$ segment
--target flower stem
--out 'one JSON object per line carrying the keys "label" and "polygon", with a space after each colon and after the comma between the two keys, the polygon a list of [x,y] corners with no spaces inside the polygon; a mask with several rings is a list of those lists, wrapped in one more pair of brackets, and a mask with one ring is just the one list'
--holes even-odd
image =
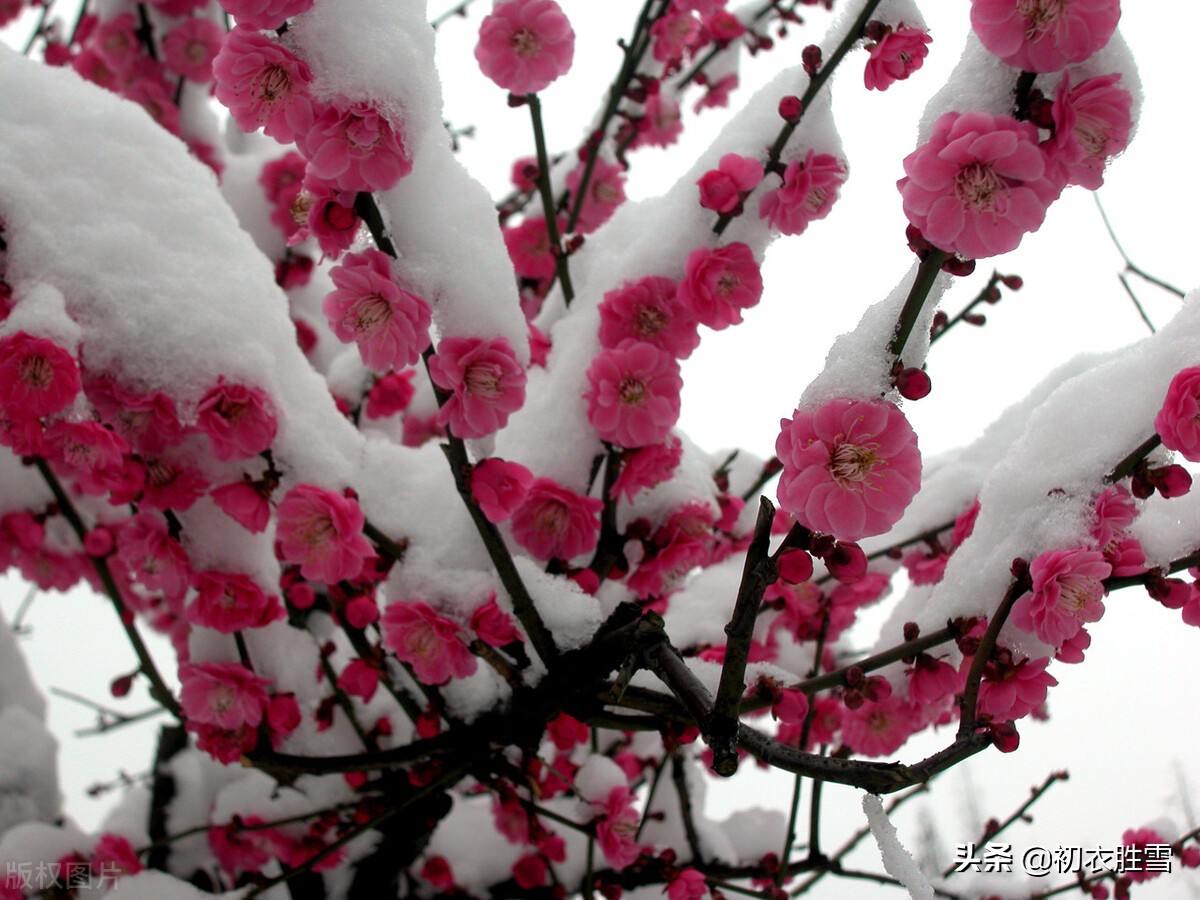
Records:
{"label": "flower stem", "polygon": [[554,257],[557,277],[561,285],[565,305],[569,306],[574,298],[574,292],[570,277],[567,254],[562,244],[558,226],[556,206],[550,184],[550,166],[543,125],[540,100],[536,94],[529,94],[526,98],[530,112],[535,141],[538,169],[537,187],[541,199],[552,253]]}

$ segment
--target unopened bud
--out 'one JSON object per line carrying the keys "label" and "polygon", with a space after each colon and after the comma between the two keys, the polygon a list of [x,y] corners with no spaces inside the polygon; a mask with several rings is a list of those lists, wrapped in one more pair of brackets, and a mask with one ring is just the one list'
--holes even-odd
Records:
{"label": "unopened bud", "polygon": [[903,370],[896,376],[895,384],[902,397],[909,400],[916,401],[925,397],[931,392],[931,381],[927,373],[922,369],[910,367]]}
{"label": "unopened bud", "polygon": [[789,95],[784,97],[780,100],[778,110],[780,117],[790,124],[796,124],[800,119],[803,112],[803,106],[799,98],[793,95]]}
{"label": "unopened bud", "polygon": [[801,54],[802,64],[805,71],[810,77],[815,75],[822,63],[822,52],[819,46],[813,45],[806,46]]}

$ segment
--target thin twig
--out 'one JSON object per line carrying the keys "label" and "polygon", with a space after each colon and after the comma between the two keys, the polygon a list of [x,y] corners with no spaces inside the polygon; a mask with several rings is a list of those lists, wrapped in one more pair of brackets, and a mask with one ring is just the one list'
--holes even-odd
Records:
{"label": "thin twig", "polygon": [[538,168],[537,187],[542,203],[550,249],[554,258],[557,278],[562,290],[564,305],[569,306],[574,298],[574,291],[570,276],[568,256],[562,243],[558,225],[557,210],[550,183],[550,166],[543,125],[540,100],[536,94],[529,94],[525,98],[530,111],[532,127],[534,134]]}
{"label": "thin twig", "polygon": [[1108,234],[1123,260],[1127,271],[1140,277],[1144,280],[1183,299],[1187,295],[1184,291],[1173,285],[1148,273],[1133,263],[1117,237],[1114,229],[1097,193],[1093,193],[1093,199],[1100,214]]}

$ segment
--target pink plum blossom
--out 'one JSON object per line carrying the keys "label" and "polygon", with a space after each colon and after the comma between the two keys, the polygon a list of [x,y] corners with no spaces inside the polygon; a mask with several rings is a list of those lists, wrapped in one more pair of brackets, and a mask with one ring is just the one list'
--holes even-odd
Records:
{"label": "pink plum blossom", "polygon": [[222,45],[224,30],[213,21],[198,17],[188,17],[167,32],[162,42],[164,61],[169,69],[191,81],[204,83],[212,79],[213,61]]}
{"label": "pink plum blossom", "polygon": [[194,583],[196,595],[186,610],[186,618],[192,623],[213,629],[223,634],[229,634],[247,629],[263,627],[271,622],[285,617],[285,612],[277,596],[266,594],[249,576],[239,573],[227,573],[209,570],[197,574]]}
{"label": "pink plum blossom", "polygon": [[731,214],[741,206],[744,196],[754,189],[763,178],[763,165],[757,160],[731,153],[721,157],[717,169],[709,170],[698,181],[701,206],[721,214]]}
{"label": "pink plum blossom", "polygon": [[688,12],[669,9],[667,14],[656,20],[651,27],[652,49],[653,58],[660,62],[669,63],[681,61],[685,52],[701,40],[702,24],[700,19]]}
{"label": "pink plum blossom", "polygon": [[484,643],[492,647],[501,647],[514,643],[524,642],[524,637],[516,628],[510,615],[501,610],[493,593],[485,603],[480,606],[470,615],[469,626]]}
{"label": "pink plum blossom", "polygon": [[110,429],[94,421],[74,422],[58,419],[47,428],[44,435],[43,454],[49,459],[75,475],[78,489],[91,495],[104,495],[113,484],[120,482],[123,458],[130,448],[127,443]]}
{"label": "pink plum blossom", "polygon": [[671,478],[682,458],[682,441],[677,437],[671,437],[667,442],[647,445],[628,452],[623,457],[621,469],[612,487],[611,497],[631,500],[640,492],[654,487]]}
{"label": "pink plum blossom", "polygon": [[380,377],[367,394],[365,412],[369,419],[378,419],[393,416],[406,410],[415,395],[415,389],[412,383],[415,376],[414,370],[408,369],[401,372],[391,372]]}
{"label": "pink plum blossom", "polygon": [[277,507],[277,538],[283,558],[289,562],[300,565],[302,576],[329,584],[356,577],[362,572],[365,561],[375,553],[362,534],[365,519],[358,503],[354,500],[309,484],[300,484],[289,490]]}
{"label": "pink plum blossom", "polygon": [[689,254],[685,264],[685,275],[677,289],[677,296],[681,304],[702,324],[716,331],[742,322],[742,311],[756,305],[762,297],[763,283],[760,269],[749,246],[739,241],[717,248],[698,247]]}
{"label": "pink plum blossom", "polygon": [[1200,461],[1200,366],[1184,368],[1174,376],[1169,384],[1163,404],[1154,420],[1154,427],[1166,448],[1179,452],[1190,461]]}
{"label": "pink plum blossom", "polygon": [[261,30],[275,30],[287,20],[308,10],[313,4],[315,0],[221,0],[221,6],[242,25]]}
{"label": "pink plum blossom", "polygon": [[596,498],[582,497],[548,478],[536,478],[531,486],[524,501],[512,516],[512,533],[517,543],[537,559],[545,561],[555,558],[568,560],[594,550],[598,540],[600,527],[599,516],[604,503]]}
{"label": "pink plum blossom", "polygon": [[125,388],[107,376],[88,380],[85,386],[86,394],[100,417],[135,449],[142,453],[157,454],[181,441],[185,430],[179,420],[174,402],[171,397],[161,392],[150,395],[141,395]]}
{"label": "pink plum blossom", "polygon": [[762,197],[759,210],[760,217],[767,220],[770,226],[783,234],[800,235],[811,222],[826,217],[837,199],[840,185],[846,180],[847,172],[844,163],[830,154],[818,154],[810,148],[803,162],[793,159],[784,170],[782,187],[766,192]]}
{"label": "pink plum blossom", "polygon": [[212,489],[210,496],[220,509],[252,533],[260,533],[266,529],[270,519],[270,508],[267,497],[257,485],[248,481],[240,481]]}
{"label": "pink plum blossom", "polygon": [[556,271],[555,260],[552,254],[546,218],[535,216],[527,219],[519,225],[504,228],[502,233],[505,244],[516,273],[519,277],[539,281],[553,277]]}
{"label": "pink plum blossom", "polygon": [[1057,197],[1061,186],[1050,179],[1036,129],[1031,123],[981,112],[960,113],[950,112],[937,119],[931,139],[904,159],[905,177],[898,182],[906,215],[927,241],[943,250],[974,259],[997,255],[1016,248],[1024,234],[1039,229],[1049,204]]}
{"label": "pink plum blossom", "polygon": [[634,147],[647,146],[668,147],[676,142],[683,128],[679,103],[660,92],[650,94],[645,103],[642,117],[637,120],[637,137],[633,144]]}
{"label": "pink plum blossom", "polygon": [[1106,45],[1116,28],[1120,15],[1120,0],[972,0],[971,25],[984,47],[1012,67],[1032,72],[1056,72],[1071,64],[1081,62]]}
{"label": "pink plum blossom", "polygon": [[1129,854],[1127,858],[1142,860],[1141,865],[1129,865],[1124,868],[1127,878],[1136,883],[1142,883],[1157,877],[1165,871],[1170,871],[1169,861],[1166,868],[1156,868],[1152,865],[1145,865],[1149,858],[1146,854],[1147,845],[1156,845],[1169,848],[1171,842],[1154,828],[1150,827],[1125,830],[1122,835],[1122,846],[1128,848],[1136,848],[1142,852],[1136,856]]}
{"label": "pink plum blossom", "polygon": [[679,417],[682,383],[678,363],[666,352],[651,344],[630,340],[615,348],[602,350],[587,369],[588,389],[585,393],[588,420],[602,440],[628,449],[663,442]]}
{"label": "pink plum blossom", "polygon": [[[622,165],[609,162],[602,157],[598,157],[594,162],[586,193],[577,219],[576,228],[580,233],[590,233],[603,225],[626,199],[624,189],[625,177]],[[575,207],[585,168],[582,164],[566,175],[566,185],[571,194],[571,209]]]}
{"label": "pink plum blossom", "polygon": [[395,653],[398,659],[411,665],[418,680],[429,685],[441,685],[454,678],[466,678],[475,672],[477,663],[460,634],[461,629],[455,622],[439,614],[425,602],[418,600],[391,603],[384,611],[382,619],[384,644]]}
{"label": "pink plum blossom", "polygon": [[898,520],[920,486],[921,462],[916,436],[902,412],[891,402],[835,399],[814,410],[798,408],[791,419],[781,420],[781,432],[776,443],[776,452],[783,464],[778,494],[781,508],[793,514],[804,526],[849,541],[884,532]]}
{"label": "pink plum blossom", "polygon": [[612,788],[602,803],[592,803],[598,814],[595,824],[596,841],[607,862],[616,870],[624,869],[633,863],[642,853],[642,848],[636,843],[636,835],[641,817],[635,806],[636,798],[627,786],[618,785]]}
{"label": "pink plum blossom", "polygon": [[[1025,717],[1044,704],[1048,690],[1059,682],[1045,670],[1050,661],[1046,658],[1031,659],[1014,657],[1010,651],[1002,649],[995,654],[995,659],[989,661],[980,684],[977,703],[977,714],[998,721],[1017,720]],[[972,664],[972,657],[963,659],[962,670],[964,677]]]}
{"label": "pink plum blossom", "polygon": [[1052,110],[1055,126],[1054,136],[1047,146],[1052,164],[1062,170],[1066,183],[1080,185],[1090,190],[1097,190],[1103,183],[1103,175],[1107,160],[1123,151],[1128,143],[1132,127],[1132,95],[1119,85],[1120,75],[1114,74],[1088,79],[1072,87],[1070,73],[1065,71],[1056,92]]}
{"label": "pink plum blossom", "polygon": [[150,591],[161,592],[169,600],[182,598],[189,586],[191,571],[188,556],[179,541],[170,536],[165,520],[161,515],[142,511],[126,521],[118,531],[116,559],[129,577],[133,578]]}
{"label": "pink plum blossom", "polygon": [[310,129],[297,139],[298,146],[307,159],[312,173],[347,192],[388,190],[412,171],[412,163],[401,126],[371,102],[341,97],[332,105],[318,111]]}
{"label": "pink plum blossom", "polygon": [[1111,566],[1098,551],[1089,548],[1043,552],[1030,565],[1033,590],[1020,597],[1012,608],[1011,619],[1015,626],[1056,647],[1074,636],[1084,624],[1097,621],[1104,612],[1102,599],[1106,592],[1102,579],[1111,576]]}
{"label": "pink plum blossom", "polygon": [[469,480],[471,494],[488,521],[495,523],[507,520],[523,501],[533,480],[533,474],[522,465],[497,458],[482,459],[472,470]]}
{"label": "pink plum blossom", "polygon": [[437,416],[438,425],[449,426],[455,436],[462,438],[480,438],[491,434],[503,427],[511,414],[524,404],[526,376],[507,338],[449,337],[442,340],[428,363],[429,374],[434,384],[450,395],[441,406]]}
{"label": "pink plum blossom", "polygon": [[36,418],[58,412],[70,404],[81,389],[81,381],[78,366],[70,353],[52,341],[19,331],[0,339],[0,413],[15,417]]}
{"label": "pink plum blossom", "polygon": [[390,257],[378,250],[368,249],[360,253],[347,254],[329,273],[336,288],[324,300],[323,309],[330,327],[342,342],[356,342],[365,366],[380,371],[414,364],[429,344],[430,307],[423,299],[397,286],[392,278]]}
{"label": "pink plum blossom", "polygon": [[256,387],[221,381],[201,397],[197,412],[197,427],[208,436],[214,457],[221,460],[245,459],[256,455],[270,447],[275,438],[277,427],[274,411],[266,392]]}
{"label": "pink plum blossom", "polygon": [[144,868],[135,850],[127,838],[112,832],[106,832],[98,839],[92,852],[90,862],[94,875],[100,878],[116,879],[120,876],[137,874]]}
{"label": "pink plum blossom", "polygon": [[885,90],[896,81],[906,79],[915,71],[920,69],[928,52],[928,45],[932,39],[926,31],[901,25],[895,29],[888,28],[880,39],[868,45],[869,56],[864,75],[865,86],[869,90]]}
{"label": "pink plum blossom", "polygon": [[690,867],[683,870],[672,880],[667,885],[666,892],[668,900],[703,900],[710,896],[705,877],[699,870]]}
{"label": "pink plum blossom", "polygon": [[619,287],[605,294],[599,308],[600,318],[599,338],[602,348],[614,348],[629,339],[654,345],[677,359],[686,359],[700,342],[696,320],[685,306],[677,300],[675,282],[660,276],[648,276],[633,282],[626,282]]}
{"label": "pink plum blossom", "polygon": [[180,704],[189,722],[230,730],[248,726],[255,729],[262,721],[269,701],[266,689],[269,682],[256,676],[239,663],[183,663],[179,671],[181,686]]}
{"label": "pink plum blossom", "polygon": [[482,22],[475,56],[483,73],[501,88],[515,94],[531,94],[542,90],[569,70],[573,57],[575,35],[566,16],[554,0],[503,0]]}
{"label": "pink plum blossom", "polygon": [[876,702],[867,702],[856,709],[849,709],[842,715],[842,741],[858,754],[869,757],[887,756],[896,752],[920,725],[920,711],[900,696],[893,695]]}
{"label": "pink plum blossom", "polygon": [[239,128],[250,133],[261,127],[265,133],[282,143],[291,143],[311,128],[314,113],[309,91],[312,77],[307,64],[279,44],[252,27],[242,24],[230,31],[213,63],[214,91],[218,100],[227,107]]}

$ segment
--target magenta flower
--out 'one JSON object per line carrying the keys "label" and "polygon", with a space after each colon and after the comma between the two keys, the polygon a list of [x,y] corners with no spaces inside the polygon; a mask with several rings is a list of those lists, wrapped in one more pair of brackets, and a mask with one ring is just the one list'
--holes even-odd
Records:
{"label": "magenta flower", "polygon": [[0,339],[0,413],[15,418],[37,418],[60,411],[70,404],[82,387],[77,362],[70,353],[52,341],[20,331]]}
{"label": "magenta flower", "polygon": [[864,74],[865,87],[869,90],[885,90],[895,81],[904,80],[921,67],[928,53],[928,45],[932,39],[928,33],[920,29],[901,25],[895,29],[888,29],[879,40],[867,46],[869,57]]}
{"label": "magenta flower", "polygon": [[379,378],[368,393],[365,406],[365,412],[368,418],[373,419],[385,418],[406,411],[415,394],[415,389],[412,383],[415,376],[415,370],[408,369],[401,372],[392,372]]}
{"label": "magenta flower", "polygon": [[117,533],[117,546],[116,559],[126,576],[137,581],[149,591],[162,593],[168,601],[181,600],[188,588],[191,576],[189,558],[179,541],[169,535],[166,523],[162,516],[142,511],[125,522]]}
{"label": "magenta flower", "polygon": [[673,6],[671,11],[657,19],[651,27],[652,47],[653,56],[657,61],[667,63],[680,62],[686,50],[702,40],[702,22],[689,12],[675,11]]}
{"label": "magenta flower", "polygon": [[537,478],[530,487],[524,502],[513,514],[511,525],[514,539],[537,559],[547,561],[553,558],[567,560],[595,550],[600,528],[599,516],[604,504],[600,499],[582,497],[547,478]]}
{"label": "magenta flower", "polygon": [[551,252],[551,246],[545,217],[529,217],[518,226],[504,228],[502,232],[505,245],[517,276],[537,281],[553,277],[556,271],[555,259]]}
{"label": "magenta flower", "polygon": [[1016,248],[1024,234],[1039,229],[1049,205],[1058,195],[1061,185],[1049,179],[1036,128],[1030,123],[980,112],[945,113],[936,122],[931,140],[904,159],[905,177],[898,182],[907,218],[929,242],[943,250],[974,259],[997,255]]}
{"label": "magenta flower", "polygon": [[[978,692],[977,715],[999,722],[1024,718],[1044,704],[1049,687],[1057,685],[1057,680],[1045,670],[1050,661],[1048,657],[1032,660],[1024,658],[1014,659],[1010,651],[1001,648],[996,654],[996,658],[988,663]],[[972,663],[972,657],[965,657],[962,664],[964,678]]]}
{"label": "magenta flower", "polygon": [[477,662],[459,633],[461,628],[453,621],[440,615],[427,604],[419,600],[391,603],[384,611],[382,619],[384,644],[395,653],[398,659],[411,665],[417,678],[426,685],[441,685],[454,678],[468,677],[476,671]]}
{"label": "magenta flower", "polygon": [[229,33],[213,62],[214,92],[219,102],[228,108],[238,127],[250,133],[261,127],[266,134],[285,144],[292,142],[311,128],[314,113],[308,87],[313,79],[307,64],[277,43],[251,27],[239,25]]}
{"label": "magenta flower", "polygon": [[224,573],[210,570],[198,574],[195,579],[196,596],[188,606],[185,613],[188,621],[227,634],[246,629],[262,627],[286,616],[278,597],[264,593],[250,577],[239,573]]}
{"label": "magenta flower", "polygon": [[916,436],[900,409],[890,402],[834,399],[814,411],[798,408],[791,419],[783,419],[775,450],[783,465],[778,494],[781,508],[795,516],[806,527],[849,541],[885,532],[899,519],[920,486],[921,462]]}
{"label": "magenta flower", "polygon": [[1052,163],[1062,170],[1067,184],[1077,184],[1093,191],[1102,185],[1106,161],[1126,148],[1132,128],[1132,95],[1118,85],[1121,75],[1115,74],[1085,80],[1072,88],[1069,73],[1065,71],[1056,92],[1052,110],[1055,126],[1054,136],[1047,146]]}
{"label": "magenta flower", "polygon": [[761,272],[752,252],[746,244],[738,242],[714,249],[699,247],[690,253],[685,264],[685,275],[677,289],[677,299],[702,324],[716,331],[742,322],[742,311],[756,305],[761,298],[763,287]]}
{"label": "magenta flower", "polygon": [[318,112],[311,128],[297,139],[298,147],[308,160],[311,173],[346,191],[378,191],[390,189],[413,169],[401,128],[368,101],[353,101],[343,97],[337,103]]}
{"label": "magenta flower", "polygon": [[462,438],[480,438],[491,434],[504,426],[510,415],[524,404],[526,376],[506,338],[451,337],[443,339],[428,363],[429,373],[434,385],[451,394],[438,411],[437,424],[444,426],[448,425],[455,436]]}
{"label": "magenta flower", "polygon": [[834,156],[809,150],[804,161],[792,160],[784,171],[782,186],[763,194],[758,215],[783,234],[797,235],[802,233],[812,221],[824,218],[830,211],[838,196],[838,190],[848,175],[844,164]]}
{"label": "magenta flower", "polygon": [[[585,234],[594,231],[607,221],[626,198],[624,190],[625,177],[623,167],[598,157],[594,164],[588,187],[576,225],[578,231]],[[566,185],[571,194],[570,207],[574,209],[585,168],[582,163],[566,175]]]}
{"label": "magenta flower", "polygon": [[1029,566],[1034,589],[1018,599],[1012,608],[1011,619],[1016,627],[1034,634],[1045,643],[1056,647],[1073,637],[1087,623],[1098,621],[1104,611],[1102,600],[1106,592],[1102,579],[1111,576],[1111,566],[1099,551],[1087,549],[1042,552]]}
{"label": "magenta flower", "polygon": [[487,602],[476,609],[471,615],[469,624],[483,642],[492,647],[501,647],[514,643],[524,642],[524,637],[516,628],[511,616],[501,610],[493,593]]}
{"label": "magenta flower", "polygon": [[166,394],[158,392],[152,395],[140,395],[126,389],[109,377],[102,377],[88,382],[85,388],[88,398],[102,419],[135,449],[144,454],[158,454],[182,441],[184,430],[178,418],[174,401]]}
{"label": "magenta flower", "polygon": [[584,396],[588,403],[588,420],[602,440],[628,449],[665,441],[679,416],[682,384],[678,363],[666,352],[650,344],[636,341],[625,341],[619,347],[601,350],[587,371],[589,387]]}
{"label": "magenta flower", "polygon": [[365,519],[357,501],[312,485],[302,484],[289,490],[277,507],[277,539],[284,560],[300,566],[301,574],[306,578],[328,584],[355,578],[360,574],[367,559],[374,556],[373,550],[362,534]]}
{"label": "magenta flower", "polygon": [[531,94],[542,90],[570,69],[573,57],[575,35],[566,16],[554,0],[503,0],[482,22],[475,56],[483,73],[501,88],[517,95]]}
{"label": "magenta flower", "polygon": [[221,510],[249,531],[253,533],[260,533],[265,530],[270,520],[270,508],[267,495],[250,481],[240,481],[212,489],[209,496]]}
{"label": "magenta flower", "polygon": [[654,345],[677,359],[687,358],[699,343],[697,322],[684,305],[676,299],[676,284],[666,277],[648,276],[633,282],[626,282],[619,288],[606,293],[599,307],[600,317],[599,337],[602,348],[615,348],[630,339]]}
{"label": "magenta flower", "polygon": [[972,0],[971,23],[983,46],[1007,64],[1016,68],[1038,73],[1058,71],[1073,63],[1082,62],[1107,44],[1116,28],[1120,15],[1120,0]]}
{"label": "magenta flower", "polygon": [[[1165,848],[1169,855],[1171,842],[1151,826],[1134,829],[1126,829],[1122,835],[1122,846],[1128,848],[1136,848],[1141,851],[1138,855],[1127,854],[1127,859],[1133,860],[1138,858],[1148,862],[1147,847],[1153,845]],[[1157,877],[1165,871],[1170,871],[1169,861],[1166,868],[1158,868],[1153,865],[1131,865],[1124,868],[1131,882],[1142,883]]]}
{"label": "magenta flower", "polygon": [[1200,367],[1189,367],[1178,372],[1170,382],[1163,405],[1153,421],[1155,429],[1168,449],[1175,450],[1191,461],[1200,461]]}
{"label": "magenta flower", "polygon": [[719,161],[718,168],[707,172],[697,181],[700,195],[700,205],[705,208],[723,214],[733,213],[741,206],[744,196],[754,189],[763,178],[763,165],[757,160],[731,153],[723,156]]}
{"label": "magenta flower", "polygon": [[904,699],[894,695],[877,702],[868,702],[855,709],[847,709],[843,715],[841,737],[843,743],[862,756],[873,757],[887,756],[895,753],[922,724],[920,709]]}
{"label": "magenta flower", "polygon": [[233,730],[246,726],[256,728],[262,721],[269,701],[266,688],[270,682],[255,675],[239,663],[184,663],[180,667],[179,673],[182,686],[180,704],[189,723],[211,725],[221,729]]}
{"label": "magenta flower", "polygon": [[677,876],[669,882],[666,891],[668,900],[705,900],[710,896],[705,877],[699,870],[689,867],[679,872]]}
{"label": "magenta flower", "polygon": [[220,460],[233,460],[249,458],[269,448],[276,435],[277,427],[276,418],[267,394],[260,388],[228,383],[221,380],[202,397],[198,407],[197,427],[208,436],[214,456]]}
{"label": "magenta flower", "polygon": [[660,91],[650,95],[645,102],[642,117],[637,120],[637,139],[633,142],[632,147],[652,146],[666,147],[675,143],[683,129],[680,106],[677,102]]}
{"label": "magenta flower", "polygon": [[220,0],[221,7],[235,18],[239,24],[258,30],[274,30],[283,25],[285,21],[306,11],[313,6],[315,0]]}
{"label": "magenta flower", "polygon": [[469,482],[471,494],[488,521],[495,523],[507,520],[523,501],[533,480],[533,474],[522,465],[497,458],[489,458],[481,461],[471,471]]}
{"label": "magenta flower", "polygon": [[191,81],[204,82],[211,80],[213,61],[221,47],[224,36],[224,30],[211,20],[198,17],[188,17],[170,30],[162,40],[164,60],[167,68]]}
{"label": "magenta flower", "polygon": [[323,310],[330,327],[342,342],[356,342],[365,366],[380,371],[414,364],[430,343],[431,310],[423,299],[397,286],[392,279],[390,258],[379,250],[368,249],[360,253],[348,254],[329,274],[337,288],[325,297]]}
{"label": "magenta flower", "polygon": [[633,863],[642,853],[642,847],[635,841],[641,817],[635,806],[636,798],[627,786],[619,785],[613,787],[603,802],[591,804],[598,814],[595,823],[596,841],[607,862],[616,870],[624,869]]}
{"label": "magenta flower", "polygon": [[647,445],[625,454],[619,474],[612,486],[611,497],[631,500],[640,491],[652,488],[670,478],[674,473],[682,458],[682,443],[678,437],[672,437],[665,443]]}

